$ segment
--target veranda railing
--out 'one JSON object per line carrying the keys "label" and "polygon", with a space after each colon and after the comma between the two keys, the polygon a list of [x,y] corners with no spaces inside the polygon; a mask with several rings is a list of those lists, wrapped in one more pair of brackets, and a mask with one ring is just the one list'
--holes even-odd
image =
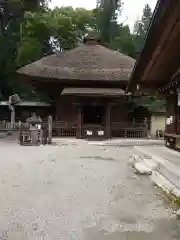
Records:
{"label": "veranda railing", "polygon": [[[133,138],[146,138],[148,135],[148,128],[146,124],[139,122],[112,122],[111,125],[111,135],[112,137]],[[66,137],[76,137],[79,127],[77,123],[73,122],[53,121],[52,124],[52,128],[53,136]],[[3,131],[11,131],[9,130],[17,131],[24,128],[28,129],[29,125],[29,123],[23,122],[16,122],[12,125],[10,122],[6,121],[0,121],[0,130]],[[83,125],[83,123],[81,127],[82,129],[82,137],[83,135],[83,131],[87,131],[88,129],[88,125]],[[42,121],[43,126],[48,126],[48,121]],[[105,130],[105,126],[101,125],[100,129],[101,128],[104,132]],[[94,131],[96,128],[96,126],[94,126]],[[91,128],[93,128],[92,125],[91,123]]]}

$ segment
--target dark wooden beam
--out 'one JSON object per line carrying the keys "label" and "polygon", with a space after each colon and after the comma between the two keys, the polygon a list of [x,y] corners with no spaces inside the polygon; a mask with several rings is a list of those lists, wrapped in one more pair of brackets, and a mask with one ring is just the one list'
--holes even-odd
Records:
{"label": "dark wooden beam", "polygon": [[[160,37],[158,43],[158,45],[152,55],[151,59],[148,64],[143,75],[142,80],[142,81],[146,81],[149,77],[153,79],[157,76],[157,72],[160,70],[165,72],[168,69],[164,69],[160,68],[160,64],[164,62],[169,62],[168,60],[173,53],[174,55],[174,51],[177,46],[173,44],[179,32],[180,12],[180,3],[178,4],[179,3],[172,5],[170,9],[168,9],[167,13],[168,21],[163,29],[164,29],[164,31]],[[173,57],[170,62],[174,61]],[[160,81],[159,77],[156,81]],[[168,77],[167,75],[166,73],[166,77]],[[167,50],[168,51],[168,55],[167,52]],[[169,50],[170,47],[170,52]]]}

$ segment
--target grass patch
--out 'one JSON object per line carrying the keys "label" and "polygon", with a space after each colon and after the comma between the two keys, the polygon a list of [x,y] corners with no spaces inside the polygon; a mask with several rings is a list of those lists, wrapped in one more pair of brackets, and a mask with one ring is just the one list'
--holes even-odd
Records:
{"label": "grass patch", "polygon": [[172,190],[168,192],[163,189],[157,185],[158,184],[153,183],[153,186],[157,188],[160,196],[162,197],[165,202],[165,204],[167,204],[171,206],[173,210],[177,211],[180,207],[180,197],[177,197],[172,191]]}
{"label": "grass patch", "polygon": [[172,191],[172,189],[169,193],[170,197],[171,196],[173,204],[178,205],[176,206],[180,207],[180,197],[177,197]]}

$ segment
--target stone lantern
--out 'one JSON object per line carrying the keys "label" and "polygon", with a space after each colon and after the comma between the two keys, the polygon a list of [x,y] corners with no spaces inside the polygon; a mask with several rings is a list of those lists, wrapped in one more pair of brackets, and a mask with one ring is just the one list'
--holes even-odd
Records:
{"label": "stone lantern", "polygon": [[27,119],[27,124],[28,122],[30,126],[29,126],[31,141],[32,144],[35,145],[38,143],[39,138],[39,134],[41,131],[41,122],[42,122],[40,118],[35,115],[37,114],[33,113],[31,118]]}

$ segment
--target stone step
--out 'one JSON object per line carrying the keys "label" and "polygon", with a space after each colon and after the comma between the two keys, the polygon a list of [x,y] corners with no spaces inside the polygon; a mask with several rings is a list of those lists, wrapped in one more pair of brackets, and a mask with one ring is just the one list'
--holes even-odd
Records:
{"label": "stone step", "polygon": [[180,174],[177,173],[177,171],[175,171],[171,168],[166,167],[168,166],[160,165],[157,171],[172,183],[175,187],[180,189]]}
{"label": "stone step", "polygon": [[[178,193],[178,195],[176,194],[179,198],[180,188],[180,155],[177,154],[168,150],[164,147],[160,148],[160,147],[151,148],[145,147],[136,147],[134,148],[140,152],[141,152],[141,157],[147,158],[147,157],[151,159],[155,162],[158,163],[158,167],[155,172],[154,170],[154,175],[156,177],[153,177],[154,182],[158,185],[164,185],[166,189],[167,188],[170,193],[172,189],[174,193]],[[158,178],[156,175],[157,172]]]}

